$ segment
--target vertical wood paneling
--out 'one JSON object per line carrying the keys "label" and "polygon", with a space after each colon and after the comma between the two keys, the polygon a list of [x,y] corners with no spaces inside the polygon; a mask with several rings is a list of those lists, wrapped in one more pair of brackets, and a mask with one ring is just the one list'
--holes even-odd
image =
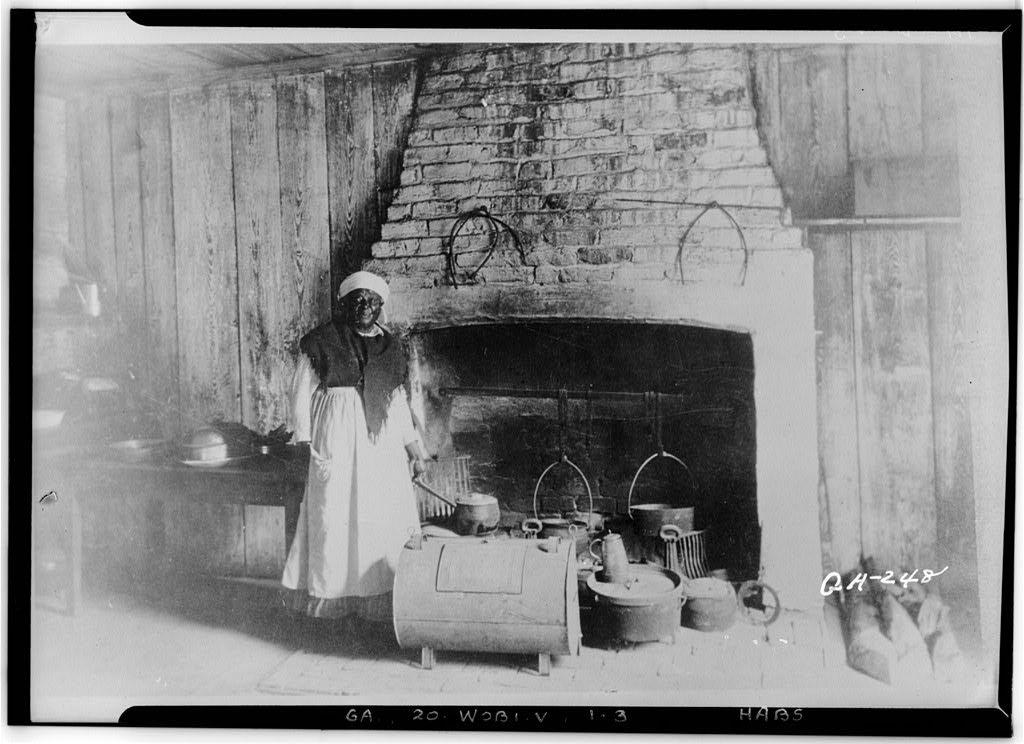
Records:
{"label": "vertical wood paneling", "polygon": [[[404,150],[413,121],[412,115],[416,90],[417,68],[415,63],[374,66],[372,73],[374,144],[376,156],[376,182],[378,194],[377,214],[380,222],[386,221],[387,210],[399,185]],[[379,237],[379,225],[373,241]]]}
{"label": "vertical wood paneling", "polygon": [[142,378],[148,380],[148,351],[150,347],[146,319],[144,240],[142,221],[140,166],[140,138],[137,103],[134,96],[117,96],[110,100],[111,124],[111,143],[114,208],[114,227],[117,269],[117,296],[120,325],[126,342],[126,360]]}
{"label": "vertical wood paneling", "polygon": [[819,454],[827,504],[832,568],[842,573],[856,567],[861,553],[861,520],[853,309],[850,240],[848,233],[810,233],[809,241],[814,257],[815,324],[817,335],[817,370]]}
{"label": "vertical wood paneling", "polygon": [[243,576],[245,572],[245,548],[243,537],[242,507],[238,505],[219,505],[201,502],[190,503],[184,500],[166,501],[164,513],[166,541],[168,548],[167,564],[175,570],[188,573]]}
{"label": "vertical wood paneling", "polygon": [[956,112],[954,86],[953,50],[951,46],[926,46],[921,48],[923,149],[927,155],[954,157],[957,151],[956,136]]}
{"label": "vertical wood paneling", "polygon": [[849,48],[848,65],[849,84],[850,154],[853,159],[919,155],[923,149],[921,56],[918,47],[911,45],[854,45]]}
{"label": "vertical wood paneling", "polygon": [[[85,249],[84,254],[88,265],[87,270],[112,293],[116,285],[117,269],[116,264],[111,171],[112,165],[110,143],[110,131],[107,98],[97,97],[84,100],[81,106],[80,144],[82,156],[82,171]],[[113,299],[108,295],[107,302]]]}
{"label": "vertical wood paneling", "polygon": [[281,421],[286,414],[287,382],[291,365],[284,335],[295,318],[287,315],[295,310],[288,274],[290,266],[282,251],[280,187],[278,164],[277,109],[275,88],[272,79],[236,85],[231,88],[232,151],[234,179],[236,237],[238,252],[238,278],[242,391],[241,412],[243,424],[266,432],[274,421]]}
{"label": "vertical wood paneling", "polygon": [[59,99],[43,95],[36,95],[34,103],[33,163],[33,233],[37,247],[43,247],[50,252],[60,252],[68,238],[68,231],[66,147],[66,124],[65,103]]}
{"label": "vertical wood paneling", "polygon": [[[375,180],[373,96],[371,74],[368,69],[325,73],[328,178],[330,183],[330,206],[331,288],[335,289],[344,276],[357,269],[363,259],[369,256],[374,234],[378,231],[377,197]],[[332,308],[337,304],[332,292]]]}
{"label": "vertical wood paneling", "polygon": [[278,300],[282,324],[288,324],[282,343],[292,356],[298,351],[297,343],[303,333],[330,317],[331,266],[329,209],[324,79],[322,73],[281,78],[278,82],[278,142],[281,189],[280,201],[284,279],[284,296]]}
{"label": "vertical wood paneling", "polygon": [[779,176],[789,192],[791,207],[795,216],[833,217],[849,214],[850,198],[849,160],[847,151],[846,70],[842,48],[815,49],[780,52],[779,71],[780,99],[782,103],[780,124],[781,150],[778,164]]}
{"label": "vertical wood paneling", "polygon": [[959,214],[959,182],[955,158],[926,155],[918,158],[880,159],[855,162],[854,167],[855,214],[869,216],[954,216]]}
{"label": "vertical wood paneling", "polygon": [[1006,202],[1004,136],[1019,137],[1017,131],[1005,132],[1002,66],[1006,59],[998,45],[955,45],[956,75],[955,91],[961,206],[967,302],[964,315],[968,354],[964,360],[971,380],[968,393],[976,518],[978,574],[981,615],[982,664],[993,670],[998,668],[997,657],[1001,639],[1000,615],[1009,599],[1005,589],[1004,552],[1009,538],[1007,518],[1014,517],[1007,499],[1013,497],[1013,474],[1008,472],[1008,426],[1014,426],[1012,389],[1015,382],[1011,343],[1016,293],[1008,267],[1017,267],[1008,255],[1008,239],[1018,239],[1007,232],[1018,227],[1007,219],[1007,209],[1018,210],[1018,205]]}
{"label": "vertical wood paneling", "polygon": [[924,236],[922,232],[864,231],[852,235],[854,306],[862,516],[862,542],[865,555],[892,569],[934,565],[935,558],[936,518],[931,392],[931,366],[928,343],[928,294]]}
{"label": "vertical wood paneling", "polygon": [[178,363],[177,292],[174,226],[172,191],[171,143],[168,97],[165,93],[142,97],[139,103],[140,174],[146,308],[145,316],[148,327],[150,368],[145,387],[150,400],[157,412],[165,436],[175,437],[181,433],[179,416],[180,400]]}
{"label": "vertical wood paneling", "polygon": [[68,252],[73,261],[78,262],[83,261],[85,256],[84,192],[82,178],[82,154],[80,142],[80,136],[82,125],[82,117],[79,102],[69,101],[66,108],[66,160],[67,174],[65,183],[68,214]]}
{"label": "vertical wood paneling", "polygon": [[246,575],[251,577],[280,579],[283,572],[286,558],[284,547],[285,539],[285,525],[284,510],[277,507],[244,505],[245,532],[244,540]]}
{"label": "vertical wood paneling", "polygon": [[965,331],[965,258],[958,232],[950,230],[934,230],[927,233],[931,369],[935,451],[935,490],[937,514],[937,538],[936,559],[940,566],[950,566],[948,576],[942,577],[947,597],[957,597],[957,608],[966,618],[965,626],[976,627],[980,621],[977,582],[977,549],[975,525],[975,503],[971,427],[968,393],[969,376],[965,362],[967,341]]}
{"label": "vertical wood paneling", "polygon": [[[242,422],[260,432],[267,432],[286,419],[290,376],[294,366],[293,350],[299,313],[293,278],[295,263],[282,251],[281,192],[278,158],[278,110],[274,80],[261,80],[232,85],[231,92],[232,145],[238,261],[242,394]],[[244,506],[246,574],[279,577],[283,567],[284,520],[282,510],[268,507]]]}
{"label": "vertical wood paneling", "polygon": [[237,281],[231,167],[229,96],[226,85],[200,90],[177,91],[171,94],[172,169],[178,317],[179,371],[184,427],[188,429],[216,418],[237,422],[240,416],[240,385]]}
{"label": "vertical wood paneling", "polygon": [[[173,92],[170,99],[171,146],[178,316],[179,368],[183,429],[187,431],[215,419],[238,422],[241,412],[237,266],[232,185],[230,101],[227,85]],[[207,571],[224,570],[240,574],[244,564],[243,510],[238,506],[196,504],[184,518],[192,545]]]}

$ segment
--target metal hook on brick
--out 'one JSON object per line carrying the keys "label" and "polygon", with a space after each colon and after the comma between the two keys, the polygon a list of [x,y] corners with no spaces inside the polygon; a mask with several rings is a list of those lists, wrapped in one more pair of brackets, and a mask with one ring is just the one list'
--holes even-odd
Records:
{"label": "metal hook on brick", "polygon": [[[743,252],[743,263],[741,269],[739,281],[740,286],[744,286],[749,260],[749,251],[743,231],[736,220],[728,210],[716,201],[711,201],[705,205],[702,211],[689,223],[680,240],[678,249],[673,264],[674,268],[678,270],[680,283],[685,283],[683,272],[682,258],[687,239],[694,226],[711,210],[716,209],[723,213],[737,232]],[[665,278],[672,279],[671,272],[665,272]]]}

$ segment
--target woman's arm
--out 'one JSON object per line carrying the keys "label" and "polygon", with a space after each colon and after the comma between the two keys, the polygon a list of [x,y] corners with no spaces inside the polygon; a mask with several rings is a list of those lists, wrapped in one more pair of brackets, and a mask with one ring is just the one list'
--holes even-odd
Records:
{"label": "woman's arm", "polygon": [[292,444],[311,441],[311,425],[310,418],[312,393],[319,385],[319,379],[307,355],[300,352],[292,380],[290,394],[290,408],[288,426],[293,432]]}
{"label": "woman's arm", "polygon": [[399,386],[392,396],[388,413],[388,425],[395,427],[395,431],[401,439],[412,464],[414,476],[418,477],[426,471],[426,462],[429,458],[420,436],[414,425],[404,386]]}

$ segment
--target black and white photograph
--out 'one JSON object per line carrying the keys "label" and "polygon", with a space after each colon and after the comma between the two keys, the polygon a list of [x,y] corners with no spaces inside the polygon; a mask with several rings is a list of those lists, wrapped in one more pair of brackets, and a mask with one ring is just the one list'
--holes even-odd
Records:
{"label": "black and white photograph", "polygon": [[1020,16],[927,30],[823,30],[689,29],[683,12],[671,28],[582,28],[403,27],[399,9],[376,24],[231,25],[146,22],[145,13],[33,11],[30,142],[10,140],[32,170],[31,213],[12,208],[32,282],[12,270],[10,285],[31,307],[31,391],[11,385],[32,423],[11,415],[10,440],[31,440],[31,463],[9,461],[27,533],[8,565],[25,573],[31,723],[116,723],[131,706],[341,706],[351,726],[380,724],[379,706],[407,706],[406,728],[458,729],[521,715],[540,731],[548,710],[575,709],[580,729],[625,730],[641,708],[679,709],[664,732],[687,732],[686,708],[724,709],[735,725],[792,725],[822,709],[1003,710],[999,688],[1009,686],[1013,482],[1011,308],[1015,313],[1020,79],[1003,79],[1008,59],[1020,64]]}

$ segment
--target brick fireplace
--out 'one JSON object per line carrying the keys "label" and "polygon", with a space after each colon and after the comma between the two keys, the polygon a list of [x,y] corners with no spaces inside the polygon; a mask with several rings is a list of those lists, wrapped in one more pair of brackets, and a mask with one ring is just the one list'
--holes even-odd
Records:
{"label": "brick fireplace", "polygon": [[[490,324],[569,323],[657,324],[731,333],[749,339],[753,362],[753,472],[761,568],[788,608],[820,607],[821,549],[819,528],[812,260],[800,230],[792,225],[757,130],[748,50],[740,46],[567,44],[510,46],[435,59],[423,73],[416,105],[416,120],[404,154],[401,182],[366,268],[385,274],[391,282],[390,323],[401,331],[412,334]],[[458,217],[482,206],[516,232],[518,244],[499,228],[491,254],[490,222],[467,219],[450,241]],[[659,364],[657,354],[638,363]]]}

